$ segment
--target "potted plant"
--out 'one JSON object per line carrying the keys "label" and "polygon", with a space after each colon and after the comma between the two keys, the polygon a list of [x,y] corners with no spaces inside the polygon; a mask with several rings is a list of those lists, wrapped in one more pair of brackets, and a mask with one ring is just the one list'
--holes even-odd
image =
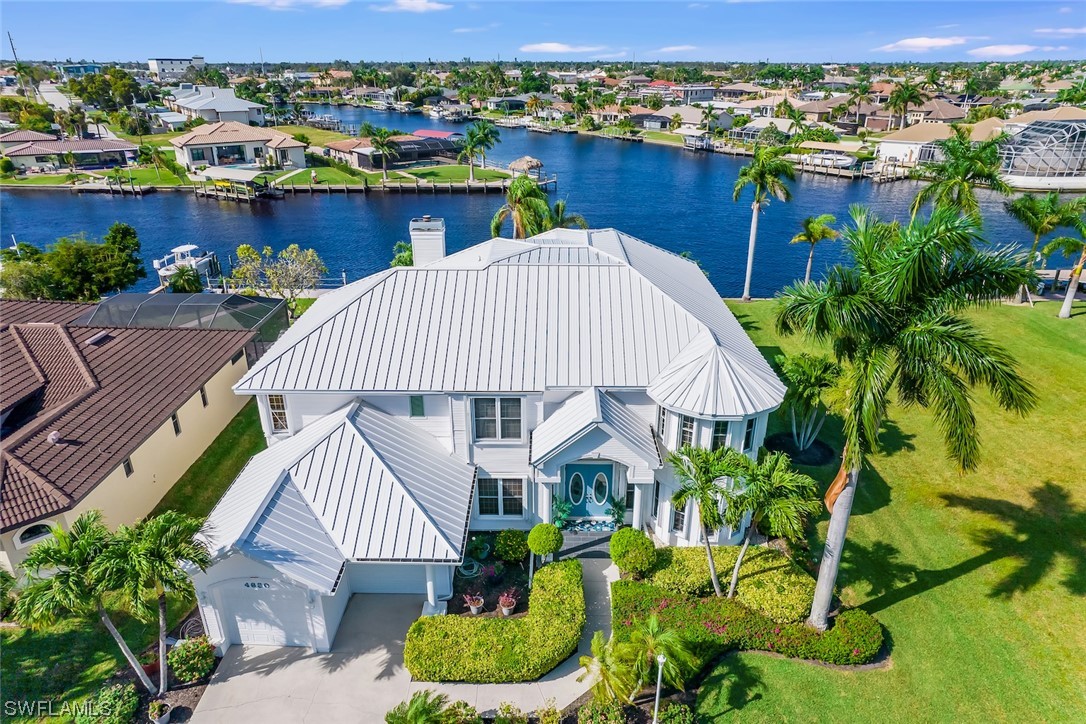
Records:
{"label": "potted plant", "polygon": [[144,671],[150,678],[158,675],[160,667],[158,658],[156,653],[152,652],[148,652],[141,656],[140,659],[141,666]]}
{"label": "potted plant", "polygon": [[150,719],[153,724],[168,724],[170,717],[171,708],[167,702],[157,699],[150,702],[148,709],[148,714]]}
{"label": "potted plant", "polygon": [[463,595],[463,599],[473,615],[478,615],[482,610],[484,604],[484,600],[483,596],[477,593],[468,593]]}
{"label": "potted plant", "polygon": [[508,616],[512,614],[519,600],[519,592],[515,589],[511,588],[502,593],[499,597],[499,605],[504,616]]}

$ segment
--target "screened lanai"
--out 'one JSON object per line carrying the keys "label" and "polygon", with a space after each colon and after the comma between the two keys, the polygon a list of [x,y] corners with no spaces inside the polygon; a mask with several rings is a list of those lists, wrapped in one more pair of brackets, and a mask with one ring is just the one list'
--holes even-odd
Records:
{"label": "screened lanai", "polygon": [[1024,189],[1046,189],[1063,190],[1086,189],[1086,120],[1039,120],[1031,123],[1000,147],[1001,171],[1005,181],[1013,187]]}

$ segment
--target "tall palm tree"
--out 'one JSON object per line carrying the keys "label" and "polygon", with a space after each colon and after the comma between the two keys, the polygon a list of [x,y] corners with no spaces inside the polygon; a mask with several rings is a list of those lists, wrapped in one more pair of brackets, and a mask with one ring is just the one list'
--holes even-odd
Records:
{"label": "tall palm tree", "polygon": [[447,720],[446,710],[448,705],[448,696],[426,689],[415,692],[407,702],[402,702],[385,714],[385,724],[444,724]]}
{"label": "tall palm tree", "polygon": [[169,510],[130,527],[122,525],[117,529],[112,542],[94,563],[97,572],[111,589],[121,591],[132,611],[140,618],[146,620],[153,618],[156,606],[159,626],[159,655],[160,679],[158,695],[165,694],[168,686],[167,646],[166,639],[168,628],[167,591],[191,598],[195,593],[186,568],[191,567],[205,570],[211,561],[206,544],[197,538],[205,520]]}
{"label": "tall palm tree", "polygon": [[976,220],[946,208],[936,209],[928,220],[914,219],[905,227],[880,221],[868,210],[857,205],[851,209],[852,224],[842,235],[855,264],[834,266],[824,282],[793,285],[782,292],[776,327],[781,334],[799,333],[810,339],[830,343],[844,369],[840,387],[845,440],[840,471],[826,493],[825,501],[831,516],[809,624],[825,630],[851,509],[865,457],[878,447],[880,425],[886,420],[892,389],[901,403],[933,409],[936,427],[944,439],[946,453],[964,472],[978,465],[980,444],[969,389],[977,384],[989,388],[1001,408],[1025,415],[1035,404],[1035,395],[1008,352],[985,336],[964,312],[1003,297],[1035,277],[1019,256],[1006,248],[977,250],[981,230]]}
{"label": "tall palm tree", "polygon": [[588,229],[588,224],[586,220],[582,215],[573,213],[567,211],[567,201],[563,199],[555,202],[543,224],[542,231],[559,228],[575,228]]}
{"label": "tall palm tree", "polygon": [[154,686],[106,611],[103,600],[104,594],[108,592],[104,582],[96,573],[94,564],[112,542],[112,535],[103,522],[101,512],[96,510],[82,513],[67,531],[57,525],[51,528],[51,537],[34,545],[21,566],[27,573],[28,583],[17,599],[14,611],[17,620],[32,629],[42,628],[65,616],[95,615],[112,637],[139,680],[150,694],[155,692]]}
{"label": "tall palm tree", "polygon": [[859,116],[863,105],[870,104],[873,100],[872,86],[870,81],[864,80],[857,82],[849,92],[848,103],[854,110],[856,123],[859,124]]}
{"label": "tall palm tree", "polygon": [[1086,265],[1086,237],[1060,237],[1051,241],[1041,251],[1046,257],[1058,252],[1073,258],[1077,253],[1078,259],[1072,269],[1065,298],[1058,316],[1060,318],[1070,318],[1075,296],[1082,274],[1084,265]]}
{"label": "tall palm tree", "polygon": [[525,109],[528,115],[535,116],[543,107],[542,100],[538,94],[531,94],[525,104]]}
{"label": "tall palm tree", "polygon": [[782,179],[794,180],[795,174],[793,165],[781,157],[783,150],[760,146],[755,148],[751,162],[741,168],[733,189],[733,201],[738,201],[745,187],[750,186],[753,191],[752,213],[743,296],[744,301],[750,301],[750,290],[759,214],[764,207],[768,205],[770,195],[784,202],[791,200],[791,192]]}
{"label": "tall palm tree", "polygon": [[466,161],[469,166],[469,181],[475,182],[474,169],[475,158],[480,152],[478,132],[474,125],[467,127],[464,137],[460,145],[460,151],[457,157],[457,163],[463,163]]}
{"label": "tall palm tree", "polygon": [[[1062,202],[1058,193],[1054,191],[1044,195],[1026,194],[1003,204],[1007,214],[1023,225],[1034,237],[1026,262],[1028,268],[1033,269],[1036,262],[1037,251],[1041,238],[1060,228],[1071,228],[1082,232],[1086,227],[1082,217],[1086,212],[1086,197],[1076,197],[1066,202]],[[1024,287],[1016,291],[1016,302],[1022,303]]]}
{"label": "tall palm tree", "polygon": [[818,216],[808,216],[801,223],[801,232],[797,234],[789,241],[793,244],[806,243],[810,246],[804,282],[809,282],[811,276],[815,246],[822,241],[838,239],[839,233],[830,226],[836,222],[836,218],[830,214],[822,214]]}
{"label": "tall palm tree", "polygon": [[723,448],[712,450],[687,445],[669,454],[667,460],[672,466],[680,486],[671,499],[676,509],[685,509],[692,502],[697,505],[702,536],[708,561],[710,575],[715,593],[718,597],[723,596],[709,538],[713,531],[719,530],[725,524],[722,509],[727,493],[723,483],[729,469],[725,462],[727,451]]}
{"label": "tall palm tree", "polygon": [[588,679],[595,700],[603,702],[612,701],[630,702],[637,684],[637,679],[635,673],[625,660],[619,647],[614,640],[613,636],[605,640],[602,631],[596,630],[591,641],[591,656],[580,656],[579,663],[583,671],[578,677],[578,682]]}
{"label": "tall palm tree", "polygon": [[781,451],[767,454],[763,447],[756,462],[736,450],[729,450],[725,457],[725,466],[736,484],[733,490],[727,494],[726,523],[734,529],[741,527],[744,517],[749,514],[750,520],[733,569],[728,594],[729,599],[734,597],[738,584],[740,569],[751,540],[763,521],[768,524],[767,532],[794,541],[802,537],[804,521],[807,517],[818,514],[820,508],[816,482],[810,477],[791,469],[789,456]]}
{"label": "tall palm tree", "polygon": [[476,140],[482,161],[481,167],[486,169],[486,163],[487,153],[495,147],[500,141],[500,133],[496,125],[489,121],[482,120],[474,122],[473,126],[476,130]]}
{"label": "tall palm tree", "polygon": [[787,391],[784,402],[790,418],[793,441],[797,449],[801,451],[808,449],[818,436],[826,417],[826,406],[822,397],[836,385],[841,373],[841,367],[831,360],[803,352],[790,356],[779,355],[774,359],[787,383]]}
{"label": "tall palm tree", "polygon": [[398,158],[399,154],[399,147],[392,139],[393,133],[389,129],[383,128],[376,129],[370,139],[371,145],[375,152],[381,155],[382,175],[383,180],[388,181],[388,160]]}
{"label": "tall palm tree", "polygon": [[691,642],[679,631],[665,628],[660,622],[657,613],[653,613],[648,618],[639,620],[632,630],[629,641],[623,645],[621,655],[632,661],[632,669],[637,681],[634,688],[635,692],[654,680],[658,664],[656,658],[662,654],[665,658],[662,673],[663,682],[674,689],[684,690],[686,678],[697,670],[697,659]]}
{"label": "tall palm tree", "polygon": [[898,84],[889,94],[887,106],[895,110],[899,110],[901,114],[901,123],[900,128],[905,128],[908,110],[912,106],[921,106],[931,97],[918,86],[906,80]]}
{"label": "tall palm tree", "polygon": [[491,221],[491,233],[493,237],[498,237],[506,219],[511,219],[513,226],[513,239],[523,239],[536,234],[543,230],[544,224],[551,214],[546,195],[538,183],[526,175],[520,175],[512,181],[508,189],[505,202],[497,211]]}
{"label": "tall palm tree", "polygon": [[928,91],[935,93],[942,90],[942,72],[938,67],[932,66],[928,71],[924,78],[920,83],[920,87]]}
{"label": "tall palm tree", "polygon": [[950,138],[937,141],[935,145],[942,153],[943,160],[924,164],[919,174],[930,182],[919,191],[914,199],[911,210],[914,217],[926,203],[932,203],[937,207],[947,207],[980,220],[980,208],[976,193],[976,186],[983,185],[1000,194],[1009,194],[1011,190],[999,174],[1000,163],[999,148],[1008,136],[1001,134],[994,138],[974,143],[970,137],[970,127],[958,125]]}

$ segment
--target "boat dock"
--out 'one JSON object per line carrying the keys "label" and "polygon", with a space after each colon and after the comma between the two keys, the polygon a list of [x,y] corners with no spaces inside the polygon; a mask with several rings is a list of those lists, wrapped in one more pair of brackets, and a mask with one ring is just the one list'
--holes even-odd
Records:
{"label": "boat dock", "polygon": [[[392,180],[371,183],[364,179],[362,184],[296,184],[292,182],[278,187],[287,195],[295,195],[299,193],[320,194],[341,193],[345,194],[374,192],[431,194],[444,193],[493,193],[504,194],[513,180],[512,178],[489,181],[457,181],[441,182],[423,181],[416,178],[413,183]],[[546,191],[557,190],[558,183],[557,174],[549,177],[536,179],[538,184]]]}
{"label": "boat dock", "polygon": [[156,188],[152,186],[145,187],[140,184],[133,183],[120,185],[101,182],[92,182],[77,184],[71,186],[71,193],[94,193],[114,195],[128,195],[139,197],[156,191]]}

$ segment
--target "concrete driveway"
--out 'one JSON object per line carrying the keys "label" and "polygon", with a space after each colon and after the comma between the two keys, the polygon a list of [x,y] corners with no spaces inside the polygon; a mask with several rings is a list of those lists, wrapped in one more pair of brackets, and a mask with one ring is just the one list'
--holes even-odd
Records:
{"label": "concrete driveway", "polygon": [[587,687],[577,682],[579,656],[588,652],[592,633],[598,629],[610,631],[609,582],[618,576],[610,560],[584,558],[583,562],[587,621],[578,652],[538,682],[494,685],[440,684],[413,681],[403,664],[403,647],[407,629],[420,613],[424,597],[411,595],[359,594],[352,596],[330,653],[314,654],[307,649],[248,646],[230,647],[195,711],[193,721],[201,723],[249,721],[273,724],[280,722],[332,723],[339,722],[382,721],[385,713],[419,689],[433,689],[474,705],[482,713],[493,713],[501,702],[512,702],[525,711],[535,710],[552,698],[560,709],[579,697]]}

